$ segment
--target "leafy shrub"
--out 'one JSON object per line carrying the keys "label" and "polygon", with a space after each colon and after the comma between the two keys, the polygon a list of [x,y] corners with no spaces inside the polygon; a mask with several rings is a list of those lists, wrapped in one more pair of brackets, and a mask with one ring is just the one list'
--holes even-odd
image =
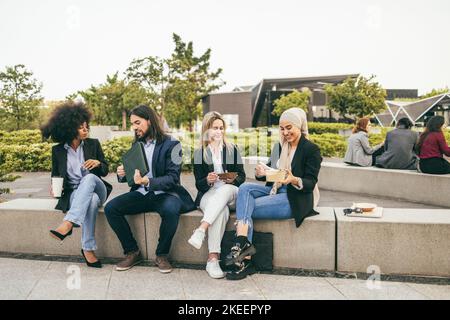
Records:
{"label": "leafy shrub", "polygon": [[36,143],[38,144],[20,145],[10,145],[0,144],[0,169],[12,172],[14,171],[19,172],[46,171],[51,171],[51,150],[52,144],[48,143]]}
{"label": "leafy shrub", "polygon": [[40,130],[22,130],[9,132],[0,130],[0,146],[5,144],[8,145],[25,145],[43,143]]}

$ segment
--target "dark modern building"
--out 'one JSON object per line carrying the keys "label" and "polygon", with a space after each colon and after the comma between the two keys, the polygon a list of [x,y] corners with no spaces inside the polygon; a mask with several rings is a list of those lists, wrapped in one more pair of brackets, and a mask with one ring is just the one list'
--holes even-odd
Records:
{"label": "dark modern building", "polygon": [[[270,79],[264,79],[256,85],[236,87],[232,92],[220,93],[215,93],[205,96],[202,101],[204,114],[210,111],[217,111],[223,114],[230,127],[236,130],[245,128],[278,125],[279,117],[273,115],[274,102],[284,94],[288,94],[294,90],[300,90],[307,88],[312,92],[308,113],[309,121],[332,122],[342,120],[341,115],[327,108],[327,98],[324,88],[326,84],[339,84],[348,78],[356,78],[360,74],[347,74],[341,75],[309,77]],[[386,105],[386,111],[375,116],[380,125],[385,126],[395,125],[396,121],[405,116],[409,117],[414,123],[423,123],[424,119],[440,111],[449,120],[447,99],[442,96],[435,97],[416,102],[405,102],[393,101],[397,99],[418,99],[418,89],[386,89],[387,96]]]}
{"label": "dark modern building", "polygon": [[278,124],[279,118],[272,114],[274,107],[273,102],[284,94],[288,94],[295,90],[301,90],[307,87],[312,93],[310,101],[308,116],[310,120],[335,122],[341,117],[337,114],[326,107],[327,98],[323,88],[327,84],[338,84],[350,77],[354,78],[360,76],[357,74],[342,75],[311,77],[291,78],[269,79],[264,79],[259,83],[254,86],[244,86],[235,88],[232,92],[224,93],[215,93],[208,95],[203,98],[203,110],[204,114],[210,111],[217,111],[230,117],[234,123],[240,128],[263,126],[269,126]]}

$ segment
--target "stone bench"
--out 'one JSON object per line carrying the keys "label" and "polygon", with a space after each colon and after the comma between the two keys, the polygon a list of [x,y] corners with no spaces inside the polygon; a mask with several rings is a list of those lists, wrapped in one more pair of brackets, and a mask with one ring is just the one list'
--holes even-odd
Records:
{"label": "stone bench", "polygon": [[319,176],[319,187],[324,190],[366,194],[368,195],[400,199],[402,200],[444,207],[450,207],[450,175],[433,175],[423,174],[416,171],[406,170],[393,170],[374,167],[360,167],[348,165],[344,163],[323,162]]}
{"label": "stone bench", "polygon": [[[17,199],[0,204],[0,252],[12,252],[51,255],[80,255],[81,243],[81,229],[75,229],[72,235],[66,238],[62,245],[56,240],[49,236],[49,230],[56,227],[61,223],[64,216],[61,211],[54,209],[58,200],[50,199]],[[103,208],[101,208],[96,223],[96,238],[98,249],[97,253],[99,257],[105,257],[116,258],[123,257],[123,251],[117,238],[109,225],[103,212]],[[146,259],[147,257],[145,235],[145,219],[144,215],[135,215],[127,217],[134,235]]]}
{"label": "stone bench", "polygon": [[382,274],[411,275],[434,276],[450,277],[450,210],[406,209],[384,209],[382,218],[360,218],[344,216],[343,209],[335,209],[337,221],[337,271],[371,273],[368,266],[377,266]]}
{"label": "stone bench", "polygon": [[[0,204],[0,252],[25,253],[52,255],[80,255],[80,232],[76,229],[73,235],[65,239],[63,246],[48,235],[48,230],[57,226],[62,222],[63,214],[59,211],[55,210],[56,200],[50,199],[18,199]],[[295,228],[294,219],[286,220],[255,220],[255,231],[266,232],[272,232],[274,236],[274,258],[273,263],[275,268],[289,268],[313,270],[334,271],[335,267],[335,217],[333,208],[319,208],[320,215],[308,218],[304,222],[300,229]],[[200,223],[202,214],[199,210],[181,215],[178,229],[173,241],[170,255],[171,259],[176,262],[194,264],[205,264],[208,252],[206,242],[200,251],[190,246],[187,242],[193,231]],[[127,217],[135,237],[146,259],[154,259],[159,232],[160,216],[156,213],[147,213]],[[121,258],[123,254],[119,241],[107,222],[102,209],[100,209],[96,227],[97,252],[99,257]],[[235,215],[232,215],[227,226],[227,230],[234,230]]]}

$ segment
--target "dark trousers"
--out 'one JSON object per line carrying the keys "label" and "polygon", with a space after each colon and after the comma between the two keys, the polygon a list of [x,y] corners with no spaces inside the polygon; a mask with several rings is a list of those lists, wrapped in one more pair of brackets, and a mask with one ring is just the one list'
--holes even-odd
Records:
{"label": "dark trousers", "polygon": [[420,159],[419,166],[420,164],[420,169],[423,173],[432,174],[450,174],[450,163],[446,160],[443,158],[430,158],[428,159]]}
{"label": "dark trousers", "polygon": [[382,147],[381,147],[376,151],[372,154],[372,166],[375,166],[376,164],[376,158],[381,155],[385,152],[385,149],[383,145]]}
{"label": "dark trousers", "polygon": [[152,211],[158,212],[161,217],[161,223],[159,231],[159,239],[156,251],[156,256],[164,256],[169,254],[171,243],[177,229],[181,206],[181,200],[175,196],[166,193],[157,195],[152,192],[143,195],[137,191],[132,191],[117,197],[108,202],[104,210],[108,221],[111,227],[114,231],[119,239],[123,248],[125,254],[139,250],[136,240],[134,238],[125,216],[144,213]]}

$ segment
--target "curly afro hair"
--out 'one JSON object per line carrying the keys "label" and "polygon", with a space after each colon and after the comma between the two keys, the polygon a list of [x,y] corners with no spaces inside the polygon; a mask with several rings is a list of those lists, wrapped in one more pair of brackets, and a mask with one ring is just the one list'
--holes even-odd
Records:
{"label": "curly afro hair", "polygon": [[86,106],[82,103],[70,101],[67,101],[57,107],[52,113],[47,123],[41,127],[41,132],[44,139],[48,139],[51,137],[54,142],[63,143],[71,143],[78,135],[78,128],[85,122],[89,125],[92,115]]}

